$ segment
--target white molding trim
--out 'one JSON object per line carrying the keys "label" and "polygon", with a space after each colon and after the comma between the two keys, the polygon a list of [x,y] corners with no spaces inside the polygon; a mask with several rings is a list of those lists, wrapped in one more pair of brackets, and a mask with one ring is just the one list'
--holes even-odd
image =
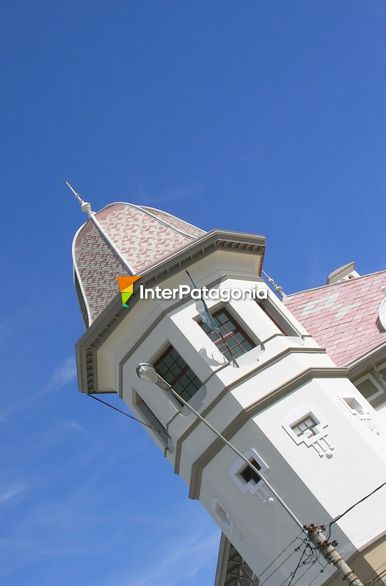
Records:
{"label": "white molding trim", "polygon": [[[240,457],[237,458],[232,465],[228,473],[229,476],[243,494],[251,493],[252,494],[257,494],[263,503],[272,502],[275,500],[263,481],[256,483],[251,480],[247,482],[241,477],[240,473],[246,466],[246,462]],[[244,453],[245,457],[250,461],[255,460],[261,468],[262,477],[267,478],[269,475],[269,467],[259,455],[255,449],[252,448]]]}
{"label": "white molding trim", "polygon": [[380,436],[380,432],[377,427],[374,421],[372,412],[365,403],[369,403],[365,399],[361,400],[353,396],[349,396],[346,392],[341,392],[337,394],[339,398],[347,409],[349,410],[351,414],[365,424],[370,430]]}
{"label": "white molding trim", "polygon": [[[332,458],[334,448],[328,440],[328,430],[327,432],[328,422],[320,410],[311,405],[303,405],[290,412],[282,422],[282,426],[291,438],[298,446],[303,444],[308,448],[313,447],[320,457]],[[313,434],[309,431],[307,431],[298,437],[292,428],[296,425],[299,420],[307,417],[310,416],[318,422],[315,428],[315,433]]]}
{"label": "white molding trim", "polygon": [[377,391],[368,397],[363,397],[369,402],[370,402],[376,399],[381,396],[385,393],[385,389],[383,389],[380,383],[375,376],[370,372],[368,372],[362,376],[358,379],[356,379],[353,383],[358,389],[358,391],[361,392],[359,388],[358,387],[358,385],[367,380],[370,380],[372,384],[376,387]]}

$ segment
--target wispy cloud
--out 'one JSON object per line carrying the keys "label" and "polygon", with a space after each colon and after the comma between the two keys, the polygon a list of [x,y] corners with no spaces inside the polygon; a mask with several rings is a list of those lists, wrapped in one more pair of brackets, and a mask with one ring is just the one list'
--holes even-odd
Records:
{"label": "wispy cloud", "polygon": [[76,376],[76,366],[74,358],[71,357],[64,360],[62,364],[57,367],[52,373],[44,387],[45,390],[58,389],[62,388],[66,384],[75,380]]}
{"label": "wispy cloud", "polygon": [[182,539],[180,538],[172,547],[168,546],[168,555],[158,562],[143,575],[122,583],[122,586],[152,586],[156,583],[159,586],[174,586],[182,584],[193,578],[205,567],[209,564],[214,567],[217,554],[219,542],[219,534],[218,530],[211,530],[210,532],[198,531],[194,535],[186,536]]}
{"label": "wispy cloud", "polygon": [[27,398],[13,404],[11,408],[5,411],[0,412],[0,422],[6,419],[11,415],[30,406],[36,399],[40,398],[50,391],[58,390],[67,384],[75,381],[76,377],[76,366],[74,358],[70,357],[65,359],[60,365],[56,367],[48,377],[47,382],[40,387],[35,393],[31,393]]}
{"label": "wispy cloud", "polygon": [[68,429],[72,429],[79,432],[83,433],[87,433],[84,427],[78,423],[74,421],[67,421],[63,423],[63,427]]}
{"label": "wispy cloud", "polygon": [[15,484],[5,487],[0,487],[0,505],[4,504],[19,496],[26,491],[26,486],[21,484]]}

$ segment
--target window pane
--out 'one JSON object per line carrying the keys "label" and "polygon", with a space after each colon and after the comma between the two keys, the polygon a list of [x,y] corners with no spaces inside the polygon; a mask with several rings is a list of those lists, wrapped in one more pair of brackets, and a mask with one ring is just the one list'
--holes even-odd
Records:
{"label": "window pane", "polygon": [[362,406],[355,398],[351,397],[345,397],[343,399],[350,408],[357,411],[359,413],[364,414],[365,412],[364,408]]}
{"label": "window pane", "polygon": [[[257,484],[261,479],[259,475],[249,466],[246,465],[240,472],[240,476],[243,478],[246,483],[253,481],[254,484]],[[253,459],[252,458],[251,463],[257,470],[261,470],[261,466],[256,462],[257,461]]]}
{"label": "window pane", "polygon": [[315,429],[318,423],[312,416],[306,416],[301,420],[291,426],[291,428],[298,437],[302,436],[307,431],[311,433],[311,435],[315,435],[316,433]]}
{"label": "window pane", "polygon": [[208,328],[202,321],[198,323],[228,360],[232,360],[232,355],[236,358],[249,351],[255,346],[245,333],[239,326],[227,310],[223,309],[213,313],[212,316],[217,323],[221,324],[217,331],[211,332],[208,333]]}
{"label": "window pane", "polygon": [[221,310],[213,314],[213,316],[220,324],[224,324],[227,320],[227,316],[224,310]]}
{"label": "window pane", "polygon": [[184,360],[172,346],[169,346],[166,352],[156,361],[154,365],[156,369],[160,374],[174,389],[180,396],[186,400],[189,400],[197,391],[202,386],[201,382]]}
{"label": "window pane", "polygon": [[379,392],[378,388],[369,377],[362,382],[356,385],[358,389],[365,398],[368,399],[374,394]]}
{"label": "window pane", "polygon": [[243,352],[246,352],[253,348],[253,345],[248,341],[244,341],[241,345]]}

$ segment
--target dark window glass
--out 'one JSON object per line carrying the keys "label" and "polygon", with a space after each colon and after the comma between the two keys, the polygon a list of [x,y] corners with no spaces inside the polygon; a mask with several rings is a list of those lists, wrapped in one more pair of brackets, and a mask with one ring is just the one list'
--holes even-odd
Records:
{"label": "dark window glass", "polygon": [[[240,472],[240,476],[243,478],[246,483],[253,481],[255,485],[256,484],[261,480],[260,476],[249,466],[245,466]],[[257,470],[261,470],[261,466],[257,463],[255,459],[251,459],[251,463]]]}
{"label": "dark window glass", "polygon": [[372,378],[366,378],[366,379],[361,382],[362,383],[357,383],[356,385],[358,389],[364,397],[368,400],[372,398],[372,396],[379,392],[380,390],[374,383],[371,379]]}
{"label": "dark window glass", "polygon": [[245,333],[238,325],[226,309],[220,309],[212,314],[213,317],[218,325],[218,331],[211,331],[209,327],[203,322],[199,322],[200,326],[215,344],[228,360],[233,359],[229,350],[230,348],[235,359],[236,358],[252,349],[255,345]]}
{"label": "dark window glass", "polygon": [[189,401],[202,385],[202,383],[178,353],[172,346],[170,346],[159,359],[155,362],[154,366],[159,373],[173,388],[185,401]]}
{"label": "dark window glass", "polygon": [[315,429],[318,423],[311,415],[305,417],[299,421],[295,424],[291,426],[292,429],[298,437],[302,436],[307,430],[311,435],[315,435],[316,433]]}

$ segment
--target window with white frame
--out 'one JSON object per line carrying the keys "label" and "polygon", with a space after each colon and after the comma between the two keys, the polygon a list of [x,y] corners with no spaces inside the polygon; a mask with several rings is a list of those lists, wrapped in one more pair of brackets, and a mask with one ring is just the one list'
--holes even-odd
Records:
{"label": "window with white frame", "polygon": [[303,405],[288,413],[282,423],[284,429],[298,446],[303,445],[308,448],[313,447],[320,457],[332,458],[334,448],[328,437],[328,423],[324,415],[320,412],[319,407],[317,410],[312,406]]}
{"label": "window with white frame", "polygon": [[316,429],[319,423],[312,414],[308,414],[299,420],[295,423],[291,425],[291,428],[297,437],[300,437],[306,435],[309,437],[315,435],[316,435]]}
{"label": "window with white frame", "polygon": [[380,382],[376,379],[374,375],[369,373],[357,380],[354,384],[365,398],[370,402],[375,400],[382,396],[385,392]]}
{"label": "window with white frame", "polygon": [[355,412],[359,414],[363,415],[367,412],[366,411],[359,401],[356,398],[352,397],[342,397],[342,399],[352,412]]}
{"label": "window with white frame", "polygon": [[373,432],[379,435],[379,431],[373,416],[373,412],[371,408],[363,402],[359,401],[357,398],[350,396],[346,396],[343,394],[339,394],[339,395],[345,406],[346,406],[353,416],[358,418],[361,422],[365,423],[368,428]]}
{"label": "window with white frame", "polygon": [[[259,474],[255,472],[255,471],[250,465],[246,464],[239,472],[240,477],[244,480],[245,483],[251,483],[255,485],[260,482],[261,478]],[[253,457],[250,461],[250,463],[256,470],[262,470],[260,465]]]}
{"label": "window with white frame", "polygon": [[243,458],[238,457],[233,463],[229,471],[229,476],[243,494],[249,493],[256,494],[263,502],[267,502],[271,496],[262,478],[262,477],[266,478],[269,471],[268,466],[258,454],[255,449],[252,448],[245,453],[245,456],[253,467],[258,471],[256,472]]}

